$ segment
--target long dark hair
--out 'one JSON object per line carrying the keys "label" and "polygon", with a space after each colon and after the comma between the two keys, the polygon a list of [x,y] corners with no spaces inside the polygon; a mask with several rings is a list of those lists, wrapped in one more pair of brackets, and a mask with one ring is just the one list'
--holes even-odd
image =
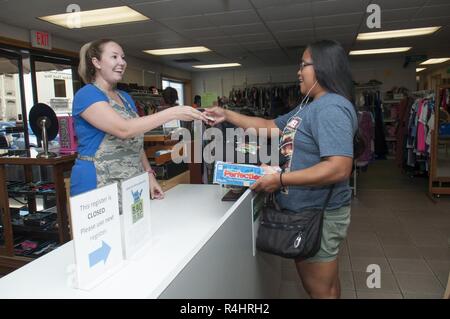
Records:
{"label": "long dark hair", "polygon": [[[354,107],[356,112],[353,81],[347,54],[339,42],[331,40],[322,40],[309,44],[307,47],[311,54],[314,65],[315,74],[318,82],[326,91],[340,95],[350,101]],[[365,147],[365,143],[357,129],[354,138],[354,159],[357,159],[364,151]]]}

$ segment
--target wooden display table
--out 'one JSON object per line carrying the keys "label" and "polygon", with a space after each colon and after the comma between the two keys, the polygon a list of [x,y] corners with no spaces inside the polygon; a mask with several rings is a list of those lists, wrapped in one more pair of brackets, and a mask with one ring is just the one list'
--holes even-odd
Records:
{"label": "wooden display table", "polygon": [[[55,187],[55,192],[50,195],[56,196],[57,222],[58,226],[57,235],[60,245],[70,240],[67,209],[67,203],[66,190],[64,180],[64,172],[70,172],[76,158],[76,154],[60,155],[58,157],[46,159],[42,158],[36,158],[36,152],[24,151],[20,153],[14,151],[9,154],[0,156],[0,207],[2,220],[4,240],[4,245],[0,247],[0,266],[14,268],[24,264],[33,259],[29,258],[16,256],[14,254],[14,245],[13,226],[11,222],[11,218],[7,185],[6,165],[18,165],[23,166],[26,183],[33,183],[32,166],[49,166],[52,168],[53,180]],[[36,203],[35,196],[42,195],[37,193],[35,194],[31,193],[25,195],[28,199],[28,209],[30,213],[36,212]]]}

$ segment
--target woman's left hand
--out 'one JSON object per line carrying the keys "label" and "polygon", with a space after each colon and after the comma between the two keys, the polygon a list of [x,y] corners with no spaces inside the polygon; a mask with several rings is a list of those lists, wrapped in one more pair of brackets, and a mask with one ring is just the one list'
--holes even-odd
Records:
{"label": "woman's left hand", "polygon": [[268,174],[261,177],[251,186],[249,188],[255,191],[258,192],[264,191],[262,192],[272,193],[276,191],[280,188],[280,181],[279,176],[281,175],[277,173],[275,174]]}
{"label": "woman's left hand", "polygon": [[164,193],[161,187],[154,176],[150,174],[149,173],[150,183],[150,195],[152,199],[163,199],[164,197]]}

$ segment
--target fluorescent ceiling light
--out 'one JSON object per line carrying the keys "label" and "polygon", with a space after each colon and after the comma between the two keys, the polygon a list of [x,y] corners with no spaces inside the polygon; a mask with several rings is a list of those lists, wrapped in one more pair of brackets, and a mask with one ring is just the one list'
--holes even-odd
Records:
{"label": "fluorescent ceiling light", "polygon": [[90,27],[94,26],[107,25],[139,21],[150,20],[149,18],[143,15],[127,6],[121,6],[119,7],[115,7],[100,9],[86,11],[74,12],[49,16],[37,17],[39,19],[70,29]]}
{"label": "fluorescent ceiling light", "polygon": [[186,47],[176,48],[162,49],[148,50],[144,50],[144,52],[149,54],[156,55],[171,55],[182,54],[195,53],[210,52],[211,50],[203,46],[196,46],[194,47]]}
{"label": "fluorescent ceiling light", "polygon": [[403,52],[407,51],[411,49],[411,47],[399,47],[395,48],[388,48],[378,49],[362,50],[358,50],[350,51],[349,55],[364,55],[375,54],[394,53]]}
{"label": "fluorescent ceiling light", "polygon": [[420,72],[426,69],[427,68],[416,68],[416,73]]}
{"label": "fluorescent ceiling light", "polygon": [[241,64],[237,63],[225,63],[223,64],[217,64],[199,65],[195,65],[192,67],[197,68],[203,69],[216,68],[230,67],[234,67],[241,66]]}
{"label": "fluorescent ceiling light", "polygon": [[445,62],[449,60],[450,60],[450,58],[432,58],[434,59],[429,59],[419,64],[423,65],[436,64],[437,64]]}
{"label": "fluorescent ceiling light", "polygon": [[396,30],[376,32],[362,33],[358,34],[357,40],[367,40],[386,39],[395,38],[408,37],[424,35],[431,34],[435,32],[441,28],[441,26],[435,26],[437,27],[432,27],[418,28],[408,29]]}

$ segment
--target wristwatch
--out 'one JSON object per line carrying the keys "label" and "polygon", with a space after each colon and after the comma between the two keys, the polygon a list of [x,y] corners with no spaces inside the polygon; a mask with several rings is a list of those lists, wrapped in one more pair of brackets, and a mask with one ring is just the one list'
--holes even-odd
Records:
{"label": "wristwatch", "polygon": [[146,168],[146,172],[149,174],[151,174],[155,177],[156,177],[156,173],[152,168],[148,168],[147,170]]}

